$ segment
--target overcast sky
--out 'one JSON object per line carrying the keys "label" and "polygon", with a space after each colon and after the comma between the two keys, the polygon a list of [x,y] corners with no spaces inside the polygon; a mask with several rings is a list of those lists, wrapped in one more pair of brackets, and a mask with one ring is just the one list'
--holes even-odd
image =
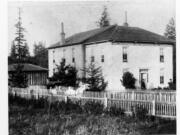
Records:
{"label": "overcast sky", "polygon": [[128,16],[128,20],[129,26],[138,27],[163,35],[167,24],[171,17],[175,17],[175,0],[120,0],[118,1],[110,2],[106,1],[96,2],[91,1],[81,2],[77,1],[69,2],[62,1],[62,2],[11,2],[8,3],[8,44],[10,49],[12,40],[14,39],[16,30],[14,26],[17,22],[18,12],[18,7],[22,7],[22,20],[23,26],[26,30],[25,37],[30,48],[30,52],[32,53],[33,43],[41,41],[45,42],[47,47],[59,41],[60,39],[61,26],[61,22],[64,22],[64,26],[66,37],[76,33],[92,29],[97,27],[96,23],[100,17],[103,10],[103,6],[107,6],[110,18],[111,18],[111,24],[115,24],[122,25],[125,20],[125,11],[127,11]]}

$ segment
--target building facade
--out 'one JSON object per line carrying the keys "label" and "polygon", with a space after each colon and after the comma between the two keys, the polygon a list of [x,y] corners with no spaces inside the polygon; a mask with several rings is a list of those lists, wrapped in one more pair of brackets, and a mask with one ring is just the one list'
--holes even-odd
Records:
{"label": "building facade", "polygon": [[174,41],[169,40],[164,37],[154,33],[135,27],[121,26],[114,25],[107,27],[93,30],[77,34],[65,39],[64,44],[59,43],[55,44],[50,47],[48,52],[49,58],[49,77],[51,77],[56,70],[56,65],[59,64],[62,59],[64,59],[66,63],[72,65],[76,67],[78,71],[78,75],[80,78],[85,76],[85,73],[81,70],[87,67],[92,61],[96,66],[100,66],[102,69],[103,75],[108,84],[107,90],[123,90],[124,88],[122,85],[121,81],[123,74],[128,71],[132,73],[136,79],[136,87],[141,87],[142,81],[144,81],[147,89],[162,87],[167,87],[169,81],[173,78],[172,51],[172,46],[174,45]]}

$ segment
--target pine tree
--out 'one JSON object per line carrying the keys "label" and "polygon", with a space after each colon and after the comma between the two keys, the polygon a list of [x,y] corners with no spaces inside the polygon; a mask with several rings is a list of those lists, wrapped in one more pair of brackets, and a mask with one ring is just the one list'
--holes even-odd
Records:
{"label": "pine tree", "polygon": [[87,91],[94,91],[98,92],[103,91],[106,89],[107,83],[108,82],[105,82],[103,77],[101,67],[95,67],[95,64],[94,63],[90,63],[89,67],[84,69],[84,72],[85,70],[87,76],[86,81],[87,84],[89,85]]}
{"label": "pine tree", "polygon": [[18,21],[15,25],[16,29],[17,29],[15,34],[18,35],[14,38],[16,39],[14,40],[16,44],[17,52],[17,58],[19,62],[21,62],[25,60],[29,55],[29,50],[28,46],[26,42],[26,38],[25,40],[24,35],[25,29],[22,25],[21,12],[19,7],[19,14]]}
{"label": "pine tree", "polygon": [[17,30],[15,34],[16,34],[16,36],[13,43],[14,44],[13,47],[11,54],[15,56],[15,62],[18,62],[16,63],[18,64],[14,65],[15,71],[10,78],[10,81],[14,87],[27,87],[27,76],[24,72],[23,70],[24,66],[22,63],[23,62],[25,62],[29,56],[29,49],[25,39],[24,36],[25,29],[22,26],[21,18],[21,14],[20,14],[21,12],[19,7],[19,14],[18,21],[15,25],[15,26]]}
{"label": "pine tree", "polygon": [[97,23],[99,25],[97,26],[101,28],[104,27],[111,25],[110,24],[110,20],[109,15],[107,11],[107,7],[105,5],[100,19]]}

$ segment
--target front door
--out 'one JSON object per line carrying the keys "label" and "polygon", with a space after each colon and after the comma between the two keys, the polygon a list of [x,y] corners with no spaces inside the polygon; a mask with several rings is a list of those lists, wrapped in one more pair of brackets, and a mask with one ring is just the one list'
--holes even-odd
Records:
{"label": "front door", "polygon": [[147,88],[148,78],[148,69],[140,69],[140,77],[139,81],[140,79],[140,84],[142,89],[146,89]]}

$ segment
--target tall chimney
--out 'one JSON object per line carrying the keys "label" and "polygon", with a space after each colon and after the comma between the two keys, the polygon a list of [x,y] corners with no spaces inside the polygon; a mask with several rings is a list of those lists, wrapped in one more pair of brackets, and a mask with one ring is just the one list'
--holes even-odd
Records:
{"label": "tall chimney", "polygon": [[61,26],[61,44],[64,44],[65,43],[65,39],[64,26],[62,21]]}
{"label": "tall chimney", "polygon": [[127,18],[127,11],[125,11],[125,21],[124,26],[128,27]]}

